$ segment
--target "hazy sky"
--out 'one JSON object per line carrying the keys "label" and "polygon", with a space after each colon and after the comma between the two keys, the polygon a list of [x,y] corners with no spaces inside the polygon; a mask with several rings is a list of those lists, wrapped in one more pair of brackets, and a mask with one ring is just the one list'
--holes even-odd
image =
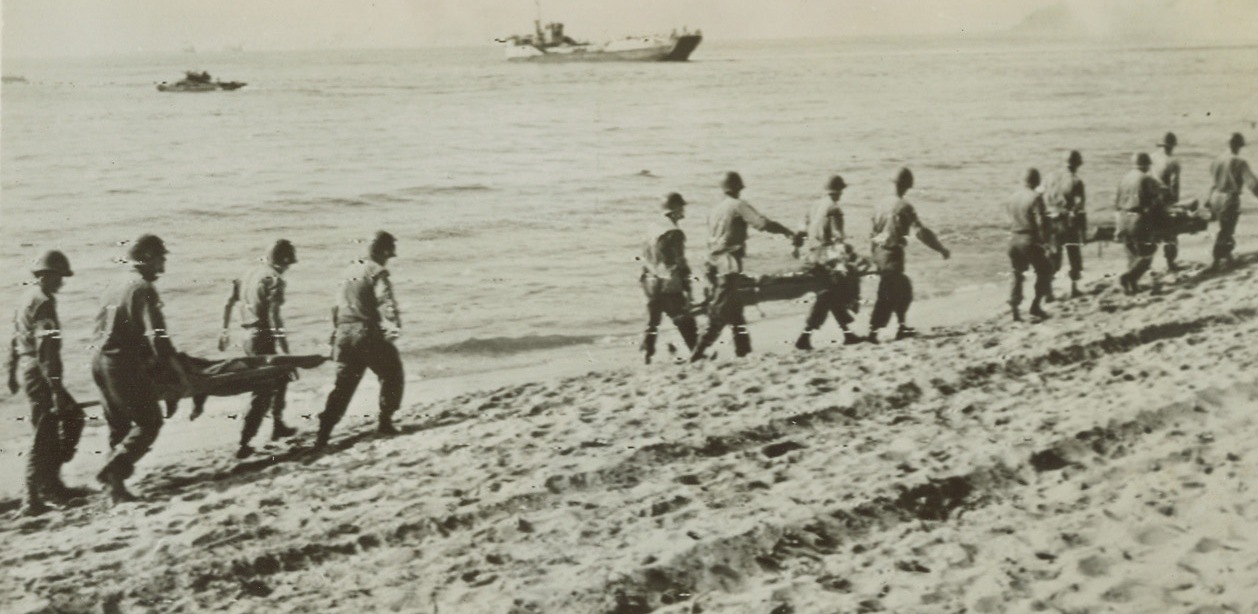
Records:
{"label": "hazy sky", "polygon": [[[85,55],[177,50],[190,46],[209,51],[238,46],[253,50],[355,47],[401,47],[487,44],[495,37],[529,31],[537,10],[534,0],[0,0],[3,7],[3,54],[16,56]],[[988,32],[1011,28],[1038,10],[1056,5],[1069,6],[1084,30],[1099,35],[1138,31],[1182,38],[1201,37],[1258,40],[1258,0],[542,0],[541,13],[544,20],[564,21],[570,34],[591,40],[666,31],[683,25],[702,29],[710,39],[733,39],[935,33]]]}

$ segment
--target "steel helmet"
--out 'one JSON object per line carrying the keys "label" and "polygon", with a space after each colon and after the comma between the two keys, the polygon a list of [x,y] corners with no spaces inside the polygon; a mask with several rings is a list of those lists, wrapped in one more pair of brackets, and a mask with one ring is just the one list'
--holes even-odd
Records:
{"label": "steel helmet", "polygon": [[268,261],[274,265],[291,265],[297,262],[296,254],[294,245],[289,241],[285,239],[278,239],[268,252]]}
{"label": "steel helmet", "polygon": [[910,169],[906,167],[901,167],[896,173],[892,181],[899,187],[910,188],[914,185],[914,176]]}
{"label": "steel helmet", "polygon": [[1079,166],[1083,164],[1083,159],[1081,153],[1077,150],[1070,150],[1065,157],[1066,163],[1071,166]]}
{"label": "steel helmet", "polygon": [[50,250],[42,255],[36,262],[32,272],[34,275],[39,276],[50,273],[60,275],[64,277],[74,276],[67,256],[63,252],[56,250]]}
{"label": "steel helmet", "polygon": [[1024,181],[1027,186],[1034,188],[1038,186],[1041,182],[1041,175],[1037,168],[1028,168],[1025,172],[1024,177]]}
{"label": "steel helmet", "polygon": [[1177,139],[1176,135],[1172,132],[1167,132],[1164,136],[1162,140],[1158,144],[1158,146],[1168,146],[1172,147],[1177,146]]}
{"label": "steel helmet", "polygon": [[827,191],[832,192],[837,192],[842,190],[848,186],[840,175],[835,174],[830,177],[827,183]]}
{"label": "steel helmet", "polygon": [[1149,167],[1151,164],[1151,158],[1146,152],[1139,152],[1133,156],[1133,163],[1136,167],[1145,168]]}
{"label": "steel helmet", "polygon": [[745,188],[745,185],[739,173],[731,171],[726,173],[721,183],[721,188],[726,191],[741,190]]}
{"label": "steel helmet", "polygon": [[1238,147],[1242,147],[1246,145],[1245,140],[1242,134],[1238,132],[1236,132],[1231,135],[1229,142],[1230,145]]}
{"label": "steel helmet", "polygon": [[370,252],[372,255],[379,254],[384,254],[390,256],[396,256],[396,240],[393,235],[385,231],[378,231],[375,235],[370,246]]}
{"label": "steel helmet", "polygon": [[681,209],[687,204],[683,197],[679,193],[671,192],[661,201],[661,208],[665,211],[673,211]]}
{"label": "steel helmet", "polygon": [[169,251],[165,246],[163,240],[158,236],[151,234],[146,234],[139,236],[131,245],[128,250],[127,255],[130,260],[134,262],[146,263],[157,257],[166,255]]}

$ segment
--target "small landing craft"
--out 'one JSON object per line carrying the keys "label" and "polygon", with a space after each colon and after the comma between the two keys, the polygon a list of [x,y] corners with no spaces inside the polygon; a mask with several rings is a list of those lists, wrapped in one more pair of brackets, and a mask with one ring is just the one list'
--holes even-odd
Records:
{"label": "small landing craft", "polygon": [[157,85],[157,91],[162,92],[205,92],[222,90],[229,91],[238,89],[246,85],[246,83],[234,81],[225,82],[213,80],[208,72],[185,71],[185,78],[172,84],[164,82]]}
{"label": "small landing craft", "polygon": [[506,58],[512,61],[558,62],[631,61],[686,61],[702,40],[701,31],[689,32],[684,29],[680,34],[674,32],[668,36],[654,36],[632,37],[600,44],[576,41],[565,34],[563,23],[548,23],[544,29],[539,21],[534,21],[535,29],[534,35],[516,35],[500,41],[507,43]]}

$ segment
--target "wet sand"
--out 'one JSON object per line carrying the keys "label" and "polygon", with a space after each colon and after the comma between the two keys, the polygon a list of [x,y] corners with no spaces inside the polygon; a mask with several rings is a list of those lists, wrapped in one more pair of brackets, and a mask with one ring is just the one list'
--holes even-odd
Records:
{"label": "wet sand", "polygon": [[[1250,443],[1258,433],[1258,254],[1244,254],[1238,267],[1221,275],[1202,273],[1200,247],[1186,249],[1189,269],[1164,277],[1160,293],[1125,297],[1105,275],[1088,284],[1085,298],[1050,304],[1055,317],[1040,324],[1007,325],[992,291],[924,301],[913,308],[921,339],[846,348],[824,340],[814,352],[769,351],[793,339],[799,320],[761,322],[753,330],[757,354],[696,365],[609,366],[598,347],[589,354],[585,373],[536,379],[527,368],[481,387],[475,379],[428,386],[429,397],[399,413],[400,436],[381,439],[370,432],[375,387],[364,384],[328,455],[309,455],[312,421],[295,418],[302,435],[244,463],[230,457],[239,424],[227,416],[243,399],[222,400],[195,424],[176,417],[133,481],[143,502],[110,507],[98,496],[38,518],[4,518],[0,598],[9,611],[450,612],[904,612],[908,611],[1243,612],[1258,602],[1258,495],[1250,489],[1258,464]],[[314,414],[324,392],[314,382],[296,390],[289,414]],[[83,483],[100,460],[85,452],[67,472],[68,482]],[[85,437],[101,437],[98,420]]]}

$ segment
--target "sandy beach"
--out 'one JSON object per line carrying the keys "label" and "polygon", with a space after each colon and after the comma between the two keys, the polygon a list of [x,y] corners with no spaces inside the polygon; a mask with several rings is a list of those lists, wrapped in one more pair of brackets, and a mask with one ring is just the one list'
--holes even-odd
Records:
{"label": "sandy beach", "polygon": [[[241,399],[219,400],[200,422],[173,419],[134,482],[144,501],[110,508],[98,495],[40,517],[0,519],[4,543],[0,596],[7,612],[749,612],[1255,612],[1258,497],[1250,488],[1258,463],[1248,444],[1258,432],[1257,253],[1245,253],[1233,271],[1203,273],[1204,245],[1193,244],[1185,271],[1163,276],[1160,291],[1125,297],[1107,275],[1095,273],[1084,298],[1051,304],[1055,317],[1040,324],[1007,325],[996,296],[950,296],[914,307],[921,339],[847,348],[827,342],[810,354],[771,349],[789,340],[799,322],[764,322],[753,328],[757,354],[694,365],[606,366],[592,350],[588,373],[539,379],[526,368],[491,382],[448,382],[399,414],[400,437],[378,438],[370,430],[375,387],[364,385],[326,456],[309,455],[310,421],[300,437],[244,462],[230,457]],[[99,460],[87,449],[67,471],[67,482],[83,485]],[[289,411],[295,416],[315,414],[321,390],[298,389]],[[84,438],[102,437],[98,420]],[[0,506],[10,513],[19,501],[9,497]]]}

